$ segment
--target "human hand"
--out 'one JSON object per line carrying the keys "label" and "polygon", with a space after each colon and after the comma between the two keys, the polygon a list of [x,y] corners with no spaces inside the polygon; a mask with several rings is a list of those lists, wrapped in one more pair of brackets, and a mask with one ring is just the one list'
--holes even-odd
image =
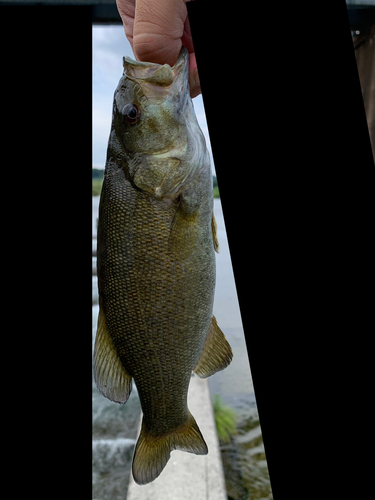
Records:
{"label": "human hand", "polygon": [[186,47],[189,53],[189,84],[191,97],[195,97],[201,93],[197,66],[186,7],[186,2],[191,0],[116,0],[118,10],[124,25],[126,35],[132,47],[136,60],[164,64],[173,66],[176,62],[182,46]]}

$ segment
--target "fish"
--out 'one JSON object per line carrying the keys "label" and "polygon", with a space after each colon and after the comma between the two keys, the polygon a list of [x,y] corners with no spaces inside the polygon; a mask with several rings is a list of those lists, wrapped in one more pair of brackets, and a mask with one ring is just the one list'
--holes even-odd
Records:
{"label": "fish", "polygon": [[123,58],[123,73],[114,94],[111,131],[109,137],[105,170],[100,200],[97,239],[97,268],[99,299],[99,312],[93,359],[94,378],[98,389],[106,398],[121,404],[125,404],[131,394],[133,379],[137,389],[143,414],[141,428],[133,456],[132,471],[135,482],[140,485],[147,484],[158,477],[168,462],[171,452],[176,449],[200,455],[208,454],[207,444],[187,404],[187,394],[192,373],[204,379],[229,366],[233,356],[232,350],[212,313],[216,275],[215,251],[219,251],[216,222],[213,211],[213,191],[210,159],[204,136],[198,124],[189,91],[188,75],[189,67],[187,50],[183,46],[175,66],[136,61],[128,57]]}

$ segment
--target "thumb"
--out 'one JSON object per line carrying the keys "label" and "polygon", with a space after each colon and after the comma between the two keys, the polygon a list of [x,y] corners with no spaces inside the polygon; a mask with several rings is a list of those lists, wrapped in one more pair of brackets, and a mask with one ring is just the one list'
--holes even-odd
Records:
{"label": "thumb", "polygon": [[187,17],[187,9],[184,1],[168,0],[151,1],[149,0],[137,0],[135,4],[135,11],[133,35],[133,50],[136,58],[140,60],[173,66],[177,60],[182,44],[181,38],[184,31],[184,24]]}

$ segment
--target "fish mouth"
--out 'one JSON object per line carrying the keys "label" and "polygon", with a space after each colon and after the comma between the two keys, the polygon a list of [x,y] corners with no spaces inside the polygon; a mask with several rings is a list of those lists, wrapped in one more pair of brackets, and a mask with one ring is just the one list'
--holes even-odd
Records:
{"label": "fish mouth", "polygon": [[178,59],[173,67],[167,64],[161,65],[161,64],[138,61],[134,60],[127,56],[123,57],[124,75],[131,80],[132,80],[141,85],[143,83],[150,83],[157,86],[166,87],[173,85],[178,87],[179,84],[182,84],[180,90],[181,92],[185,87],[185,85],[188,81],[189,66],[188,61],[188,52],[186,48],[182,46]]}

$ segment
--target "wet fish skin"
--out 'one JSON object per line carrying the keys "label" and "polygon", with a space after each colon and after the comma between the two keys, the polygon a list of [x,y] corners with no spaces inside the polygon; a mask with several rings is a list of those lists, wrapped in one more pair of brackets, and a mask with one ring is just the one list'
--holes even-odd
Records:
{"label": "wet fish skin", "polygon": [[94,354],[94,375],[98,388],[103,395],[116,402],[125,403],[130,395],[133,377],[137,386],[143,413],[142,425],[133,460],[133,477],[138,484],[145,484],[155,479],[164,468],[174,448],[199,454],[207,454],[206,443],[187,405],[187,394],[192,370],[204,378],[226,367],[232,359],[232,351],[212,314],[215,282],[215,251],[218,247],[213,210],[212,179],[209,157],[204,138],[196,119],[189,93],[187,50],[183,49],[175,66],[140,63],[124,57],[124,73],[115,92],[112,123],[99,211],[97,263],[100,308]]}

